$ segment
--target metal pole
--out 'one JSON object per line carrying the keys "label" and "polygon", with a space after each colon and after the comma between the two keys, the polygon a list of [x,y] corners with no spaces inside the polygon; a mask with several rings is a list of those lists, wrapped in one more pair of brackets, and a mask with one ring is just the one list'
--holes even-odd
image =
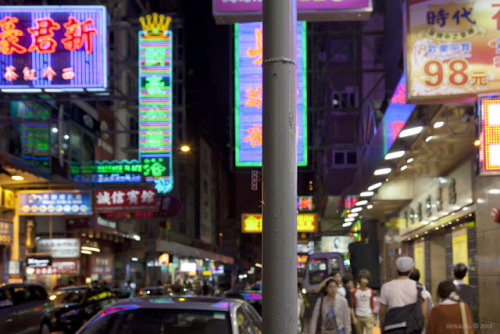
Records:
{"label": "metal pole", "polygon": [[296,0],[263,0],[263,182],[263,334],[297,334],[297,215],[297,202],[296,121]]}

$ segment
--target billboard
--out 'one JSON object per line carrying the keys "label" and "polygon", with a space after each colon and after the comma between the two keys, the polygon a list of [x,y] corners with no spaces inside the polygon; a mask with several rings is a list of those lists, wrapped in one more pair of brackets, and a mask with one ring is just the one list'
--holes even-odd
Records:
{"label": "billboard", "polygon": [[[332,1],[304,0],[297,0],[297,19],[304,21],[346,21],[367,20],[372,12],[372,0],[336,0]],[[213,15],[217,24],[230,24],[238,22],[249,22],[262,21],[262,0],[212,0],[213,4]]]}
{"label": "billboard", "polygon": [[173,187],[172,151],[172,126],[173,122],[172,105],[172,64],[173,40],[172,31],[168,29],[172,18],[154,13],[153,15],[148,15],[140,18],[143,30],[139,32],[139,114],[139,160],[144,161],[149,161],[157,164],[163,175],[157,177],[150,175],[146,176],[146,181],[155,182],[158,193],[169,193]]}
{"label": "billboard", "polygon": [[[262,62],[263,58],[262,47],[262,22],[235,24],[235,166],[240,167],[262,166]],[[297,22],[297,29],[297,135],[297,166],[306,166],[308,162],[307,141],[307,88],[306,71],[307,67],[306,54],[306,22]]]}
{"label": "billboard", "polygon": [[81,91],[84,89],[97,91],[107,89],[107,16],[105,6],[0,6],[0,70],[2,74],[0,78],[0,90],[7,92],[39,92],[42,88],[48,92]]}
{"label": "billboard", "polygon": [[408,97],[411,101],[422,100],[436,100],[465,98],[500,90],[500,45],[498,38],[500,27],[500,8],[495,0],[473,1],[407,0],[406,64]]}
{"label": "billboard", "polygon": [[91,191],[74,191],[70,190],[66,191],[47,191],[42,190],[38,191],[19,191],[19,215],[88,215],[92,214],[92,208]]}

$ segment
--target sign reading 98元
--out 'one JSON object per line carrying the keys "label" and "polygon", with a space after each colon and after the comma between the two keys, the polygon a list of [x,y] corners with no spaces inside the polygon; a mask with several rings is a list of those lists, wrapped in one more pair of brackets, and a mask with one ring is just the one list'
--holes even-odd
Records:
{"label": "sign reading 98\u5143", "polygon": [[21,89],[25,92],[41,89],[50,89],[54,92],[75,89],[101,90],[107,88],[107,68],[106,15],[105,6],[19,6],[13,7],[1,6],[0,14],[0,89]]}
{"label": "sign reading 98\u5143", "polygon": [[407,0],[407,7],[407,62],[406,66],[408,87],[408,98],[413,101],[417,100],[465,97],[473,97],[479,94],[497,92],[500,88],[500,42],[499,38],[500,28],[500,3],[495,0],[473,1]]}

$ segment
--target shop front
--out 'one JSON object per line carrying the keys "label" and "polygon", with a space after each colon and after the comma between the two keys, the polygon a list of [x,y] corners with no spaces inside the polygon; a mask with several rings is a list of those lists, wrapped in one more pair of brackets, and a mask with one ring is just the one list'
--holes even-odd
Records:
{"label": "shop front", "polygon": [[0,221],[0,283],[7,283],[9,279],[9,267],[10,253],[13,240],[13,223],[5,221]]}

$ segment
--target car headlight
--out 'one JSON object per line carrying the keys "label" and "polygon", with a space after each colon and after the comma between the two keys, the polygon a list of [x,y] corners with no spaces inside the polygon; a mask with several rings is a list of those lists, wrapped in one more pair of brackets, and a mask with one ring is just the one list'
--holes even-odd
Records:
{"label": "car headlight", "polygon": [[302,288],[302,294],[305,295],[307,294],[307,290],[304,288]]}
{"label": "car headlight", "polygon": [[61,318],[65,318],[78,315],[78,314],[80,311],[80,309],[73,309],[75,310],[71,310],[65,313],[61,314]]}

